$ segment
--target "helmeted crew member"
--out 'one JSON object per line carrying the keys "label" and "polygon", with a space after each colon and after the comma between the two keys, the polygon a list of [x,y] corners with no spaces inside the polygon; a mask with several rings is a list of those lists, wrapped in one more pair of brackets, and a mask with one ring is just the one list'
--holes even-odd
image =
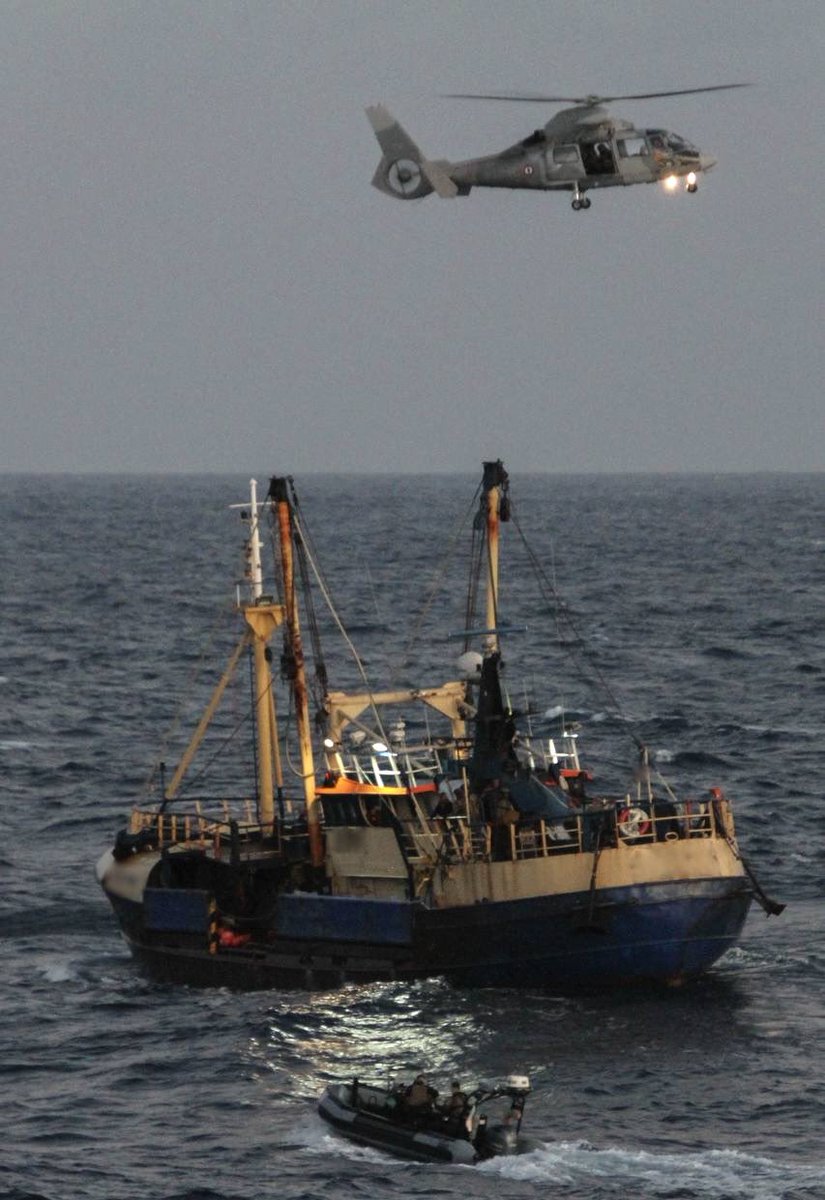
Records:
{"label": "helmeted crew member", "polygon": [[454,1135],[468,1136],[468,1129],[469,1101],[467,1096],[462,1090],[459,1081],[454,1080],[451,1085],[451,1092],[444,1104],[444,1113],[448,1128]]}
{"label": "helmeted crew member", "polygon": [[424,1076],[420,1074],[406,1090],[404,1098],[406,1107],[414,1112],[422,1113],[431,1108],[438,1095],[437,1091],[428,1085]]}

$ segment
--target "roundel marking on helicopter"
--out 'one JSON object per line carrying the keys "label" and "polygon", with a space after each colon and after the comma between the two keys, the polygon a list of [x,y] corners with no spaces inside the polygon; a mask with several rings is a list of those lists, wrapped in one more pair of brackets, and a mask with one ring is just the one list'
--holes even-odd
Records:
{"label": "roundel marking on helicopter", "polygon": [[528,164],[524,166],[524,175],[529,176],[533,174],[534,169],[532,165]]}

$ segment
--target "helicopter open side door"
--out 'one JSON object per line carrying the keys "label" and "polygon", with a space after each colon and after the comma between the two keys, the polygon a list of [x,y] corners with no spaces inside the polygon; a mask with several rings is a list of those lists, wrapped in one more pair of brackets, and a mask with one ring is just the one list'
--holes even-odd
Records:
{"label": "helicopter open side door", "polygon": [[579,142],[583,166],[588,178],[616,175],[616,161],[614,152],[610,142],[605,138],[591,142],[587,141]]}
{"label": "helicopter open side door", "polygon": [[646,138],[641,134],[634,132],[616,139],[617,166],[624,183],[630,184],[650,181],[652,176],[650,150]]}

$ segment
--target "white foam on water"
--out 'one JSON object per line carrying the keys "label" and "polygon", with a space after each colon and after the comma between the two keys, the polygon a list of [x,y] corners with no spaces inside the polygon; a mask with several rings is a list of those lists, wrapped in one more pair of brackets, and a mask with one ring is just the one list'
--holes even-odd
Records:
{"label": "white foam on water", "polygon": [[57,984],[79,979],[79,973],[71,961],[67,959],[53,958],[43,959],[38,968],[40,973],[47,982]]}
{"label": "white foam on water", "polygon": [[409,1161],[397,1158],[388,1153],[375,1148],[360,1145],[330,1131],[319,1116],[316,1119],[294,1129],[296,1143],[301,1144],[307,1152],[326,1156],[343,1157],[355,1162],[368,1162],[385,1165],[390,1161],[399,1167],[410,1166]]}
{"label": "white foam on water", "polygon": [[812,1166],[794,1166],[732,1150],[709,1150],[688,1154],[655,1153],[627,1148],[597,1149],[586,1143],[548,1143],[525,1155],[493,1159],[475,1168],[487,1174],[498,1174],[507,1179],[539,1183],[594,1186],[606,1179],[615,1187],[623,1185],[628,1196],[654,1197],[673,1193],[674,1188],[685,1189],[695,1196],[715,1200],[721,1195],[749,1200],[782,1200],[790,1187],[820,1186],[825,1175],[825,1163]]}

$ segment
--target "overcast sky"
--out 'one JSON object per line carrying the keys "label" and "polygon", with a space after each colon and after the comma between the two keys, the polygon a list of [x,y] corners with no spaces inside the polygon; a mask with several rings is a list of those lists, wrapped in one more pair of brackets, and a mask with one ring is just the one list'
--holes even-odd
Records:
{"label": "overcast sky", "polygon": [[[511,471],[643,471],[822,470],[825,458],[823,295],[825,244],[825,4],[820,0],[286,0],[2,1],[0,14],[3,144],[3,320],[0,470],[96,472],[476,471],[482,458],[503,457]],[[747,90],[612,105],[615,114],[678,131],[720,160],[694,196],[664,194],[657,185],[595,192],[590,212],[573,213],[567,195],[488,190],[452,201],[396,202],[369,186],[380,154],[362,109],[384,101],[430,157],[462,158],[502,149],[549,119],[555,106],[460,102],[441,98],[449,91],[525,90],[564,95],[647,91],[752,80]]]}

